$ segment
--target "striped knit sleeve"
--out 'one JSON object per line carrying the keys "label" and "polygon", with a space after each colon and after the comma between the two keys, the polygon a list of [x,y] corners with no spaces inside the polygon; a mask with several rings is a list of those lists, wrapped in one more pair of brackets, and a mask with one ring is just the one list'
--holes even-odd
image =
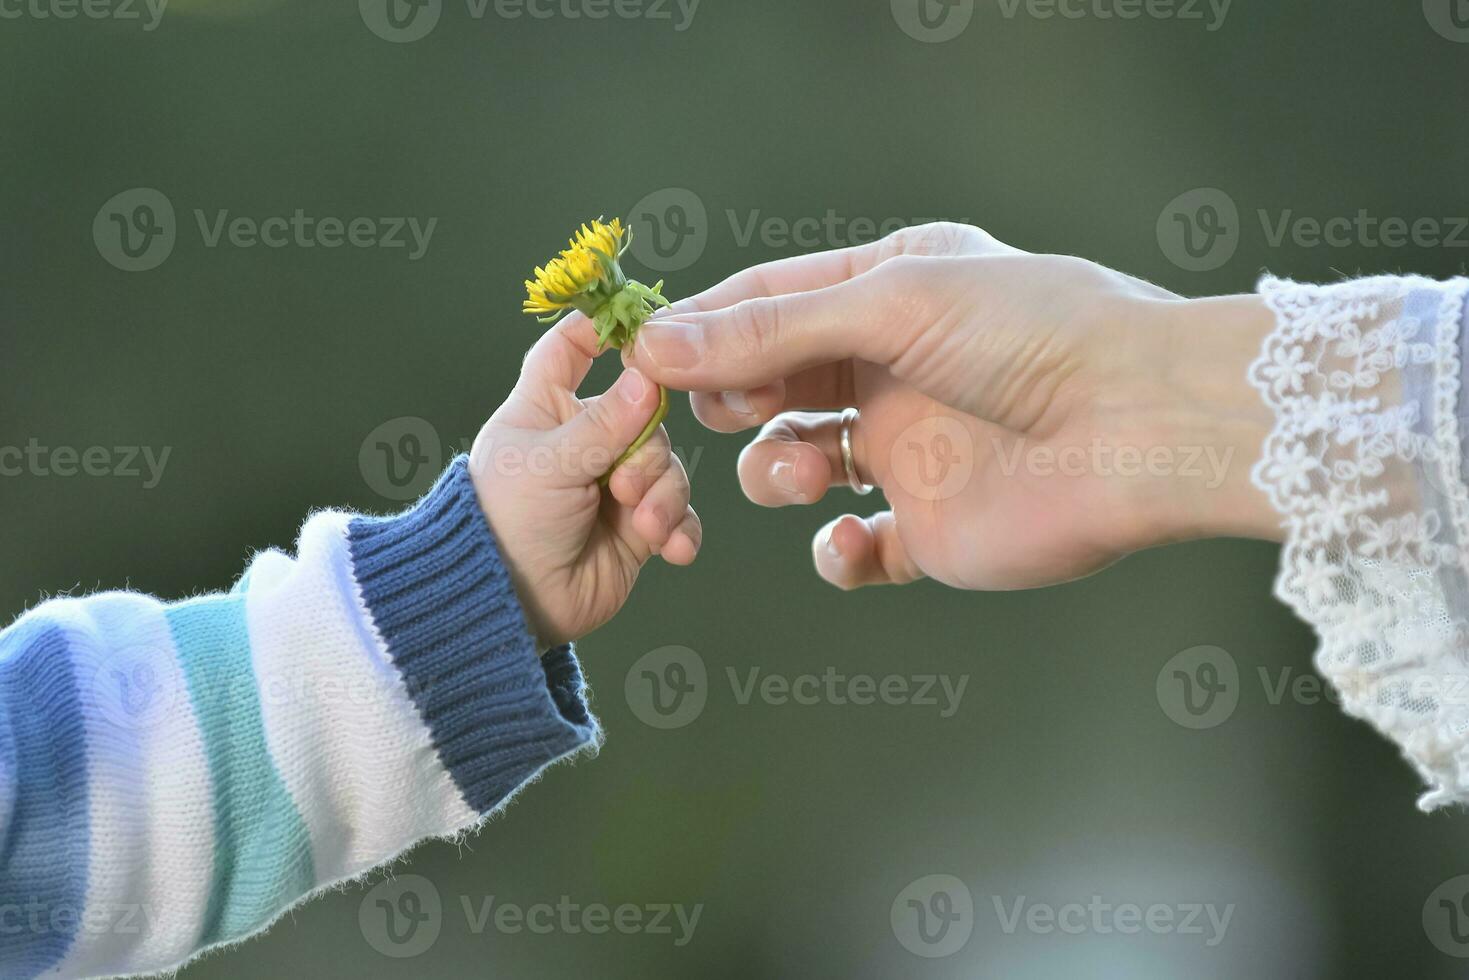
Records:
{"label": "striped knit sleeve", "polygon": [[600,743],[576,659],[568,647],[539,656],[461,458],[423,500],[401,515],[378,519],[324,511],[305,523],[294,558],[275,551],[259,554],[234,590],[171,604],[126,591],[47,602],[0,634],[0,977],[131,975],[171,969],[209,948],[238,941],[265,928],[304,896],[382,864],[425,837],[453,835],[474,827],[549,764]]}

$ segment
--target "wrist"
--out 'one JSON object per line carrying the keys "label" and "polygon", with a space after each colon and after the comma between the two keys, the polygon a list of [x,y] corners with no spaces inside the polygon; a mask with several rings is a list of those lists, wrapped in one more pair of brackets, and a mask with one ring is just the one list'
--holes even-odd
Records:
{"label": "wrist", "polygon": [[1159,425],[1163,427],[1167,444],[1184,448],[1209,461],[1202,478],[1179,475],[1173,479],[1160,512],[1160,537],[1174,541],[1213,537],[1239,537],[1281,541],[1281,517],[1252,479],[1252,472],[1274,423],[1273,413],[1248,381],[1248,370],[1275,324],[1274,316],[1259,296],[1237,296],[1171,301],[1160,304],[1162,345]]}
{"label": "wrist", "polygon": [[472,477],[472,484],[480,514],[488,528],[530,636],[534,639],[538,653],[542,655],[575,637],[558,637],[549,625],[550,617],[539,597],[539,590],[524,559],[523,539],[516,531],[531,524],[531,517],[518,507],[516,494],[508,488],[494,486],[495,481],[486,475],[491,472],[485,457],[478,454],[479,443],[478,439],[468,464]]}

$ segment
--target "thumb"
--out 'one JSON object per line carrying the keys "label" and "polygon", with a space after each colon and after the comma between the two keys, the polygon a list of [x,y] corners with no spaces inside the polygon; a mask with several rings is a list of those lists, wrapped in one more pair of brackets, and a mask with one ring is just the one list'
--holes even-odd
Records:
{"label": "thumb", "polygon": [[823,579],[844,590],[879,584],[906,584],[924,578],[925,574],[910,554],[899,532],[896,518],[890,510],[863,519],[848,514],[827,525],[813,540],[813,556],[818,573]]}
{"label": "thumb", "polygon": [[567,467],[564,475],[574,477],[572,482],[580,484],[595,480],[607,472],[621,453],[635,441],[656,413],[660,402],[659,387],[636,368],[627,368],[607,392],[583,401],[584,410],[557,430],[556,437],[575,465]]}

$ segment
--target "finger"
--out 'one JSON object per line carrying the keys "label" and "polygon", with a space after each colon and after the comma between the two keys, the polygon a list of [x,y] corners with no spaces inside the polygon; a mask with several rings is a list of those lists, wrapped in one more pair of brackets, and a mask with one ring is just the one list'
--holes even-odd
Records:
{"label": "finger", "polygon": [[[738,464],[738,473],[742,489],[751,501],[762,506],[775,507],[812,503],[822,498],[830,487],[848,483],[840,449],[841,415],[826,413],[796,413],[781,414],[765,426],[758,437],[742,450]],[[874,479],[865,463],[865,445],[861,439],[860,417],[852,430],[852,451],[859,479],[870,484]]]}
{"label": "finger", "polygon": [[627,507],[636,508],[642,501],[647,492],[669,467],[673,454],[667,430],[660,426],[642,447],[613,471],[608,483],[608,487],[614,498]]}
{"label": "finger", "polygon": [[539,388],[549,385],[561,390],[574,393],[585,378],[591,367],[598,350],[598,340],[595,326],[586,316],[574,310],[542,335],[526,355],[521,374],[521,383]]}
{"label": "finger", "polygon": [[670,457],[669,465],[649,489],[635,509],[633,527],[651,549],[658,553],[667,542],[671,534],[680,526],[689,507],[690,484],[682,463],[675,457]]}
{"label": "finger", "polygon": [[747,391],[715,392],[694,392],[690,394],[690,406],[697,420],[707,428],[717,432],[738,432],[757,426],[779,412],[786,399],[786,383],[781,380]]}
{"label": "finger", "polygon": [[688,508],[682,522],[669,538],[661,550],[661,557],[668,563],[681,566],[690,564],[695,560],[702,545],[703,530],[701,522],[697,514],[692,508]]}
{"label": "finger", "polygon": [[818,573],[825,580],[843,590],[850,590],[870,585],[911,583],[925,576],[911,557],[899,535],[896,519],[891,511],[884,511],[865,519],[848,514],[826,526],[813,540],[813,556]]}
{"label": "finger", "polygon": [[583,401],[583,410],[554,432],[553,439],[566,464],[557,468],[557,472],[568,485],[582,485],[598,478],[608,471],[621,453],[634,442],[656,413],[660,398],[658,388],[636,369],[627,369],[606,393]]}
{"label": "finger", "polygon": [[657,315],[654,319],[675,318],[683,314],[721,309],[749,299],[782,295],[825,288],[856,277],[877,265],[880,241],[860,246],[799,255],[769,262],[742,270],[718,284],[696,295],[682,299]]}
{"label": "finger", "polygon": [[600,499],[601,521],[610,531],[611,537],[625,547],[632,562],[639,568],[646,563],[654,552],[635,529],[635,508],[628,507],[620,503],[609,494],[603,494]]}
{"label": "finger", "polygon": [[784,258],[745,269],[703,292],[675,303],[672,307],[659,313],[656,318],[677,318],[684,314],[721,309],[752,299],[823,289],[866,274],[886,260],[902,255],[942,255],[983,254],[989,251],[1014,250],[974,226],[938,222],[901,229],[877,241],[856,246]]}
{"label": "finger", "polygon": [[[731,307],[646,323],[638,332],[630,360],[659,382],[685,391],[751,390],[820,364],[855,356],[883,362],[882,352],[902,345],[900,338],[934,313],[934,296],[952,277],[937,278],[924,289],[910,279],[914,271],[890,263],[874,273],[815,291],[748,300]],[[897,267],[897,274],[883,271]]]}
{"label": "finger", "polygon": [[783,411],[798,410],[836,410],[852,405],[856,400],[852,375],[852,362],[848,360],[818,366],[752,390],[717,392],[695,392],[690,394],[690,403],[696,417],[706,427],[719,432],[739,432],[762,425]]}

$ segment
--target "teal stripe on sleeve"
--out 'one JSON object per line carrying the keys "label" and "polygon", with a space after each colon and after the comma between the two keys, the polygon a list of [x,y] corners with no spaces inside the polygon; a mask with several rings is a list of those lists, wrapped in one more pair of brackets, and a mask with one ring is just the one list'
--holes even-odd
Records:
{"label": "teal stripe on sleeve", "polygon": [[272,761],[264,731],[259,693],[253,667],[242,591],[173,606],[166,613],[199,724],[211,776],[215,840],[212,886],[199,944],[206,945],[238,939],[261,928],[316,884],[308,829]]}

